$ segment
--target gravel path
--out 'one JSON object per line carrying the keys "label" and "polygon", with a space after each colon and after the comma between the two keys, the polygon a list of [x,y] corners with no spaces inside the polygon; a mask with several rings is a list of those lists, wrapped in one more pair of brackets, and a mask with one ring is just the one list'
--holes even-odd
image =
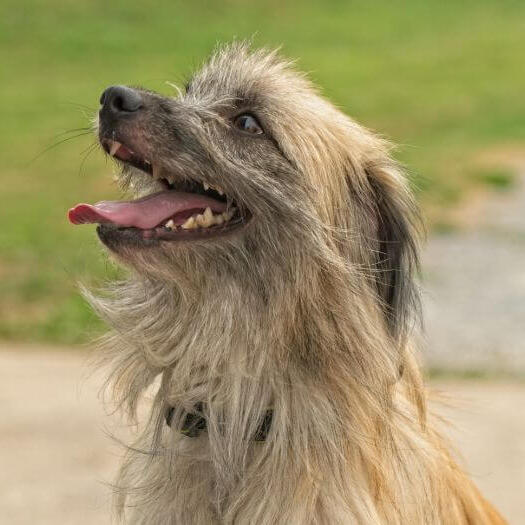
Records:
{"label": "gravel path", "polygon": [[[12,525],[101,525],[110,523],[110,482],[116,469],[121,451],[106,434],[107,430],[124,436],[129,429],[116,428],[117,416],[106,416],[97,395],[101,382],[101,376],[87,377],[86,357],[78,350],[26,349],[4,349],[0,353],[2,417],[0,421],[0,495],[1,523]],[[525,418],[516,416],[517,410],[525,406],[525,384],[452,382],[432,385],[448,393],[459,410],[441,409],[458,427],[451,434],[460,451],[464,454],[471,475],[482,490],[514,524],[525,523],[523,516],[523,488],[525,484]]]}
{"label": "gravel path", "polygon": [[457,232],[435,236],[429,241],[423,260],[425,293],[424,298],[426,334],[426,361],[431,366],[443,369],[457,369],[493,370],[521,375],[525,374],[525,169],[515,188],[494,194],[477,205],[469,225]]}

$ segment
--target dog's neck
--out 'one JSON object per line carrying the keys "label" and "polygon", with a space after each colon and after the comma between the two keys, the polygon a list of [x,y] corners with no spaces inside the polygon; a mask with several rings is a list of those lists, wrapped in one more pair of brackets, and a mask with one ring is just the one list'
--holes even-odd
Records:
{"label": "dog's neck", "polygon": [[[163,377],[153,408],[158,420],[158,428],[165,427],[166,408],[170,406],[190,411],[200,402],[206,405],[206,440],[218,491],[225,497],[235,489],[240,479],[246,476],[249,463],[258,446],[273,452],[266,458],[265,468],[269,477],[278,480],[284,470],[291,485],[300,484],[314,473],[330,486],[330,479],[354,478],[357,485],[362,478],[379,475],[369,470],[378,461],[377,450],[390,451],[391,404],[403,352],[382,329],[381,312],[370,289],[363,280],[363,288],[349,290],[342,274],[309,272],[302,286],[282,279],[273,289],[253,279],[248,286],[242,286],[233,279],[191,289],[161,280],[135,278],[120,284],[109,299],[93,299],[94,304],[115,329],[107,341],[112,349],[117,387],[124,384],[119,400],[133,411],[140,397],[159,374]],[[268,409],[272,410],[272,423],[263,445],[254,443],[253,437],[264,422]],[[164,447],[161,434],[156,433],[141,445],[153,450]],[[346,472],[349,465],[363,471]],[[305,465],[300,458],[309,458]]]}
{"label": "dog's neck", "polygon": [[151,278],[135,277],[118,284],[114,295],[106,299],[90,297],[96,308],[114,329],[110,344],[125,348],[143,357],[144,365],[158,371],[173,370],[179,388],[186,388],[196,370],[208,370],[216,383],[224,373],[225,381],[232,374],[249,377],[257,382],[270,372],[272,376],[285,372],[289,363],[299,369],[317,374],[317,368],[336,364],[344,369],[352,368],[352,374],[356,379],[375,382],[373,377],[368,378],[365,362],[375,359],[387,382],[397,377],[399,366],[399,348],[381,327],[385,324],[371,288],[363,278],[360,288],[349,288],[347,275],[320,271],[319,264],[303,264],[301,279],[292,280],[294,273],[290,267],[277,276],[274,268],[271,282],[262,274],[255,274],[249,279],[238,279],[233,275],[208,275],[198,272],[170,281]]}
{"label": "dog's neck", "polygon": [[[149,279],[135,279],[123,284],[119,308],[113,304],[106,310],[114,317],[110,321],[118,330],[119,347],[134,347],[137,359],[154,374],[161,372],[166,377],[164,394],[169,405],[182,403],[189,411],[196,402],[224,403],[234,388],[243,402],[235,410],[252,413],[257,418],[282,398],[289,396],[290,389],[305,394],[323,388],[325,382],[341,390],[329,402],[346,404],[352,383],[365,385],[369,392],[382,392],[398,379],[399,363],[398,348],[385,337],[378,337],[381,320],[368,287],[360,291],[360,302],[349,315],[347,291],[329,275],[316,274],[312,272],[303,287],[279,279],[279,286],[274,288],[253,279],[248,286],[233,279],[224,279],[214,276],[194,287],[183,288],[175,283]],[[383,370],[383,377],[370,374],[369,370]],[[339,414],[348,408],[343,406],[334,410]]]}

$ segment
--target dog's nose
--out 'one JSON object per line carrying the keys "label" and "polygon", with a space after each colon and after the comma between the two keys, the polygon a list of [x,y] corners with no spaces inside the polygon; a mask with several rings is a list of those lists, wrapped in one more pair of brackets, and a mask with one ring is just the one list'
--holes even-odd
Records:
{"label": "dog's nose", "polygon": [[110,114],[115,117],[125,116],[138,111],[143,105],[143,101],[140,93],[134,89],[124,86],[109,86],[102,94],[100,99],[101,109],[101,113],[105,113]]}

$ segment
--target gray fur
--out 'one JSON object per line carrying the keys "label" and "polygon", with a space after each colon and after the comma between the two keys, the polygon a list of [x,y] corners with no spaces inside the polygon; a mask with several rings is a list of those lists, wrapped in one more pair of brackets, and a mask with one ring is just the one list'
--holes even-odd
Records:
{"label": "gray fur", "polygon": [[[94,307],[112,328],[103,343],[117,402],[133,416],[145,391],[160,377],[160,386],[141,434],[129,450],[117,483],[117,506],[120,516],[135,524],[425,524],[499,523],[496,516],[451,459],[443,442],[426,419],[426,396],[413,353],[413,332],[418,316],[416,284],[418,237],[415,206],[404,175],[389,153],[389,145],[322,99],[310,82],[273,52],[250,51],[244,43],[221,47],[190,81],[186,93],[172,99],[144,91],[150,108],[142,120],[124,130],[142,149],[139,153],[159,164],[163,171],[221,187],[253,216],[247,227],[226,237],[208,241],[139,243],[102,231],[102,238],[117,259],[130,268],[130,275],[98,296],[85,292]],[[208,430],[195,439],[178,432],[184,414],[200,401],[205,403]],[[231,116],[247,109],[258,116],[266,133],[262,136],[241,136],[231,129]],[[157,183],[143,173],[127,169],[120,178],[136,195],[158,190]],[[266,442],[254,443],[252,439],[267,409],[274,409],[272,425]],[[173,426],[164,424],[165,409],[175,407]]]}

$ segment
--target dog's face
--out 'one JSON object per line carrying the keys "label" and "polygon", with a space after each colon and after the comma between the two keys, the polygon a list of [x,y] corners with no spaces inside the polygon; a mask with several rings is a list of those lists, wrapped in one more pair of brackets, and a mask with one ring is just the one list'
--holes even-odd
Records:
{"label": "dog's face", "polygon": [[280,90],[277,63],[273,64],[274,71],[269,71],[252,55],[232,55],[211,62],[187,84],[185,93],[176,98],[169,98],[146,90],[119,86],[110,87],[102,94],[98,129],[100,145],[122,165],[121,178],[137,195],[147,198],[139,203],[121,203],[80,210],[78,220],[101,222],[98,231],[101,240],[125,261],[148,260],[153,266],[168,256],[176,265],[182,254],[209,258],[212,265],[218,253],[234,255],[236,250],[249,250],[252,258],[280,250],[287,243],[294,243],[312,212],[312,189],[295,162],[286,152],[286,137],[297,140],[309,124],[287,109],[287,93]]}
{"label": "dog's face", "polygon": [[245,284],[255,277],[265,286],[280,286],[279,280],[301,275],[304,281],[307,258],[322,259],[330,266],[342,254],[345,264],[372,269],[372,279],[387,285],[380,295],[392,294],[405,248],[411,242],[408,223],[410,219],[404,183],[390,160],[383,143],[322,99],[308,81],[271,53],[250,51],[241,43],[221,49],[187,85],[185,92],[172,99],[143,89],[113,86],[102,94],[98,130],[101,147],[122,165],[121,181],[139,197],[139,201],[78,206],[69,213],[73,222],[99,222],[98,233],[104,243],[120,260],[144,274],[176,280],[182,276],[244,279]]}
{"label": "dog's face", "polygon": [[103,242],[126,261],[136,260],[137,254],[153,262],[162,253],[176,259],[183,253],[192,253],[213,258],[214,250],[249,248],[252,255],[277,255],[303,237],[308,225],[318,218],[317,210],[324,206],[322,181],[311,180],[299,164],[306,162],[302,148],[315,156],[318,145],[311,140],[312,131],[319,128],[319,116],[314,110],[319,101],[306,82],[270,54],[249,54],[240,45],[217,56],[188,82],[185,93],[176,98],[169,98],[146,90],[115,86],[108,89],[102,94],[98,131],[101,145],[123,168],[121,178],[140,196],[158,194],[141,205],[118,205],[79,210],[76,222],[101,222],[98,231]]}

